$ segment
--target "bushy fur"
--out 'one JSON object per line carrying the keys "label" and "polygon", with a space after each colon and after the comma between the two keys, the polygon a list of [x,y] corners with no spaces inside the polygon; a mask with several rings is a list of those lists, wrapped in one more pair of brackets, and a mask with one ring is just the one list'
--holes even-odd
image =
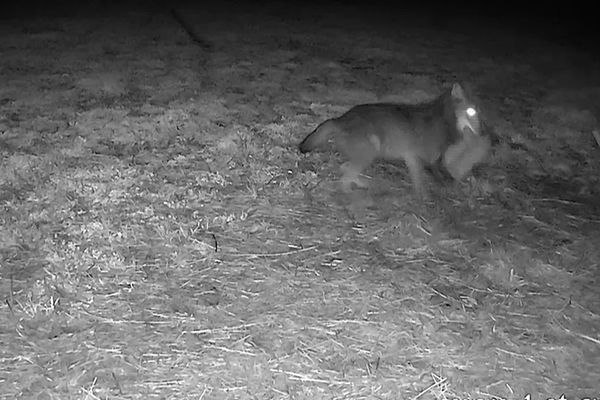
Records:
{"label": "bushy fur", "polygon": [[355,106],[339,117],[328,120],[321,124],[300,143],[299,148],[301,152],[332,147],[349,160],[341,168],[343,173],[342,182],[344,190],[350,190],[353,184],[362,187],[366,186],[358,175],[376,159],[393,160],[402,159],[408,167],[415,190],[421,195],[426,195],[423,183],[423,171],[425,166],[443,165],[454,179],[461,179],[471,171],[474,165],[480,163],[487,157],[491,144],[490,138],[482,134],[481,123],[476,107],[468,98],[460,84],[454,84],[451,89],[432,101],[415,104],[393,103],[366,104]]}

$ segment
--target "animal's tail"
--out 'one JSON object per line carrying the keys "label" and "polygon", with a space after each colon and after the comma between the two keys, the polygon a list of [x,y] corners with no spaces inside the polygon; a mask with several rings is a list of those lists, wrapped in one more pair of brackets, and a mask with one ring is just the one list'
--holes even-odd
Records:
{"label": "animal's tail", "polygon": [[305,138],[299,145],[299,150],[304,153],[320,148],[326,147],[325,145],[333,140],[336,132],[338,130],[336,124],[333,120],[328,120],[319,125],[315,130],[305,137]]}

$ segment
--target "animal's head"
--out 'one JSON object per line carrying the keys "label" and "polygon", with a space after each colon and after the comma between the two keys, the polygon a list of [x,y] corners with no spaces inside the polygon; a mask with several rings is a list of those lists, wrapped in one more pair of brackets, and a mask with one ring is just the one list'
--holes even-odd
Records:
{"label": "animal's head", "polygon": [[459,83],[454,83],[450,92],[450,95],[456,119],[456,130],[463,135],[463,137],[470,135],[481,136],[482,134],[482,122],[480,119],[479,109],[478,108]]}
{"label": "animal's head", "polygon": [[451,87],[449,98],[452,104],[452,110],[458,136],[454,142],[445,150],[443,157],[443,162],[448,171],[455,179],[460,180],[470,173],[474,166],[483,162],[487,159],[493,145],[497,138],[494,132],[490,127],[485,125],[480,113],[480,110],[475,103],[473,96],[468,94],[460,84],[456,83]]}

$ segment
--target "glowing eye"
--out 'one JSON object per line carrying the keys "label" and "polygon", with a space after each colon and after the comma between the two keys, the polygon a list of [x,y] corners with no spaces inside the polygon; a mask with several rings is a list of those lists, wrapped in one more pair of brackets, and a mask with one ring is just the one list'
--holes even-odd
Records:
{"label": "glowing eye", "polygon": [[475,109],[471,107],[470,107],[466,109],[466,112],[469,117],[472,117],[476,115],[477,113]]}

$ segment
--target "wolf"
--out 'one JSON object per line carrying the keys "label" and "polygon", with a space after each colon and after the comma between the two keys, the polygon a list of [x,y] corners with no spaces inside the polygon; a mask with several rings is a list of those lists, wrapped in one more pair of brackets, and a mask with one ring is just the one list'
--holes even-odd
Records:
{"label": "wolf", "polygon": [[319,149],[333,149],[341,153],[348,161],[341,165],[342,177],[342,188],[346,191],[350,191],[354,185],[362,189],[368,186],[359,176],[374,160],[403,160],[408,168],[415,192],[422,197],[428,197],[423,181],[424,167],[435,169],[444,168],[455,180],[460,180],[470,173],[473,167],[486,159],[491,147],[491,140],[483,131],[478,108],[459,83],[455,83],[433,100],[420,103],[381,103],[357,105],[339,117],[330,119],[322,123],[299,144],[299,150],[304,153]]}

